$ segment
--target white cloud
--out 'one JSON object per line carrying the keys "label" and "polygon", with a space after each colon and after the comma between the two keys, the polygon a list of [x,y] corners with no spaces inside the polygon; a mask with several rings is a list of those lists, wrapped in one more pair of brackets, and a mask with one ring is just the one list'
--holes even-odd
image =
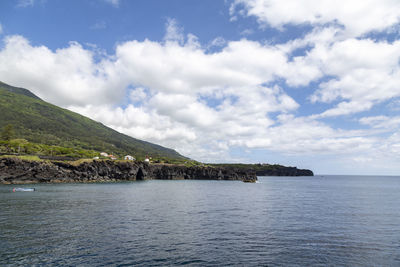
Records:
{"label": "white cloud", "polygon": [[390,117],[381,115],[379,116],[363,117],[358,121],[362,124],[370,126],[373,128],[378,128],[396,130],[399,128],[400,124],[400,116],[398,116]]}
{"label": "white cloud", "polygon": [[223,37],[218,37],[214,39],[209,43],[208,48],[215,47],[221,47],[225,46],[227,42],[226,41]]}
{"label": "white cloud", "polygon": [[104,29],[108,26],[107,25],[105,21],[99,21],[97,22],[90,27],[90,29],[97,30]]}
{"label": "white cloud", "polygon": [[129,99],[134,103],[139,103],[143,101],[147,98],[147,94],[145,89],[141,87],[139,87],[132,90],[129,93]]}
{"label": "white cloud", "polygon": [[315,66],[331,79],[319,85],[319,90],[313,93],[310,99],[314,102],[319,102],[330,103],[337,100],[345,100],[332,109],[328,110],[321,115],[324,116],[334,116],[354,113],[368,110],[373,106],[377,104],[400,96],[400,92],[398,84],[400,83],[400,41],[389,43],[382,41],[378,42],[368,39],[347,39],[347,40],[335,42],[334,44],[321,44],[312,49],[304,58],[304,60]]}
{"label": "white cloud", "polygon": [[33,6],[35,4],[35,0],[18,0],[17,5],[17,7],[23,8]]}
{"label": "white cloud", "polygon": [[336,24],[342,25],[345,29],[346,34],[350,36],[359,36],[372,31],[382,31],[400,22],[400,2],[396,0],[370,0],[366,1],[362,0],[326,0],[322,1],[318,0],[287,0],[283,2],[279,0],[235,0],[231,7],[231,15],[234,16],[237,12],[241,15],[255,16],[261,25],[267,24],[275,28],[282,29],[288,24],[296,25],[309,24],[313,25]]}
{"label": "white cloud", "polygon": [[247,36],[252,35],[254,32],[254,30],[250,29],[247,29],[243,30],[240,34],[240,35]]}
{"label": "white cloud", "polygon": [[1,23],[0,24],[0,35],[3,34],[3,27]]}
{"label": "white cloud", "polygon": [[222,51],[216,53],[208,54],[200,48],[188,44],[180,45],[174,42],[169,42],[162,44],[146,40],[142,42],[132,41],[118,45],[116,53],[116,61],[112,63],[115,68],[122,71],[121,75],[128,76],[138,84],[147,88],[176,93],[183,92],[190,94],[200,93],[205,94],[211,94],[214,90],[228,87],[225,91],[229,91],[229,87],[254,86],[274,80],[276,76],[286,76],[289,70],[296,68],[295,64],[289,64],[284,53],[277,49],[267,46],[263,46],[256,42],[244,40],[229,43]]}
{"label": "white cloud", "polygon": [[114,6],[115,7],[119,7],[120,1],[121,0],[103,0],[106,2]]}
{"label": "white cloud", "polygon": [[374,142],[373,138],[369,137],[366,132],[358,131],[352,131],[336,130],[325,124],[309,118],[301,117],[297,118],[291,115],[279,116],[280,125],[268,129],[268,136],[273,140],[271,149],[275,151],[285,151],[289,153],[314,154],[329,154],[333,153],[338,154],[344,154],[357,151],[364,151],[372,146]]}
{"label": "white cloud", "polygon": [[320,118],[352,114],[369,110],[374,106],[385,101],[392,101],[392,107],[396,104],[393,101],[400,96],[400,91],[398,85],[400,81],[400,41],[387,42],[383,40],[379,41],[368,38],[347,38],[341,34],[341,30],[333,27],[322,28],[317,27],[303,38],[292,40],[284,44],[275,45],[282,51],[289,55],[297,50],[304,49],[304,55],[295,57],[290,61],[292,68],[287,71],[286,83],[291,86],[307,86],[310,81],[318,81],[321,77],[323,81],[318,82],[318,90],[312,92],[309,98],[312,103],[320,102],[328,104],[338,102],[335,106],[319,114],[313,116],[313,118]]}
{"label": "white cloud", "polygon": [[168,18],[165,26],[166,28],[166,33],[164,37],[164,40],[167,42],[176,42],[180,44],[183,44],[184,40],[183,28],[179,26],[177,21],[175,20],[177,19],[169,18]]}
{"label": "white cloud", "polygon": [[[31,46],[27,40],[20,36],[5,37],[5,45],[3,49],[0,53],[0,62],[8,62],[5,64],[0,64],[0,79],[5,82],[29,88],[40,97],[58,105],[64,106],[71,105],[85,105],[88,103],[96,104],[107,103],[119,103],[124,94],[124,85],[123,81],[116,80],[111,77],[108,77],[103,63],[95,64],[93,56],[93,52],[85,49],[79,44],[75,42],[71,42],[68,47],[52,51],[44,46]],[[112,90],[117,87],[119,90]]]}
{"label": "white cloud", "polygon": [[387,108],[391,111],[400,111],[400,99],[395,99],[391,101],[387,106]]}
{"label": "white cloud", "polygon": [[325,111],[320,114],[310,116],[313,118],[322,118],[336,116],[346,115],[363,111],[369,110],[373,105],[371,102],[362,102],[353,101],[349,102],[341,102],[334,107],[329,109]]}

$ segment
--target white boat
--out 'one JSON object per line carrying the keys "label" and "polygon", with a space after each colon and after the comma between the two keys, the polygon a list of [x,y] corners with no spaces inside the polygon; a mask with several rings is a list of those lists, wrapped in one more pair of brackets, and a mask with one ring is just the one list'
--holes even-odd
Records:
{"label": "white boat", "polygon": [[35,188],[13,188],[13,192],[30,192],[35,191]]}

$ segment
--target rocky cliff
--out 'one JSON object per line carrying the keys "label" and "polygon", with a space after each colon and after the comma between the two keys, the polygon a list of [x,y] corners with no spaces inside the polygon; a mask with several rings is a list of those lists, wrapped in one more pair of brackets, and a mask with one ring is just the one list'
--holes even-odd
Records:
{"label": "rocky cliff", "polygon": [[153,179],[195,179],[228,180],[239,180],[247,182],[255,182],[257,179],[255,172],[247,171],[231,168],[203,167],[199,166],[189,167],[178,165],[147,164],[140,162],[134,162],[98,161],[84,162],[79,165],[75,165],[64,162],[28,161],[15,158],[2,158],[0,161],[0,183],[7,184],[36,183],[80,182],[131,181]]}
{"label": "rocky cliff", "polygon": [[257,170],[256,173],[257,176],[312,176],[314,175],[312,171],[307,169],[298,169],[295,167],[283,167],[279,168],[266,170]]}
{"label": "rocky cliff", "polygon": [[234,168],[242,170],[255,172],[257,176],[312,176],[314,175],[312,171],[307,169],[299,169],[296,167],[290,167],[277,164],[254,164],[232,163],[221,163],[219,164],[211,164],[211,166],[218,167],[230,168]]}

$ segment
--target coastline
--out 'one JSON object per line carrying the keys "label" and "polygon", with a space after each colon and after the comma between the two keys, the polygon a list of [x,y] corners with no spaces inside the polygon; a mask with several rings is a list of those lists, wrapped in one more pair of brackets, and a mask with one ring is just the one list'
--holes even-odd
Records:
{"label": "coastline", "polygon": [[243,170],[233,168],[201,166],[190,166],[167,164],[147,164],[143,162],[116,161],[106,160],[95,160],[88,162],[83,162],[78,165],[65,162],[53,161],[30,161],[12,157],[0,158],[0,184],[21,184],[44,183],[65,183],[88,182],[107,182],[126,181],[149,180],[153,179],[168,180],[182,180],[186,179],[207,180],[236,180],[246,182],[255,182],[257,178],[255,171]]}

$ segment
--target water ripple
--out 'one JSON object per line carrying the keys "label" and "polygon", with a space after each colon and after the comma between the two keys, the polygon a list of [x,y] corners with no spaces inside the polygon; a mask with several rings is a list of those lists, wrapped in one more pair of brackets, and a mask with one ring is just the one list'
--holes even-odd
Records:
{"label": "water ripple", "polygon": [[151,181],[136,183],[36,185],[37,191],[32,194],[11,193],[12,186],[0,186],[0,266],[171,266],[228,266],[277,266],[400,266],[400,179],[396,177],[326,177],[322,179],[318,177],[261,177],[259,183],[249,185],[232,181]]}

